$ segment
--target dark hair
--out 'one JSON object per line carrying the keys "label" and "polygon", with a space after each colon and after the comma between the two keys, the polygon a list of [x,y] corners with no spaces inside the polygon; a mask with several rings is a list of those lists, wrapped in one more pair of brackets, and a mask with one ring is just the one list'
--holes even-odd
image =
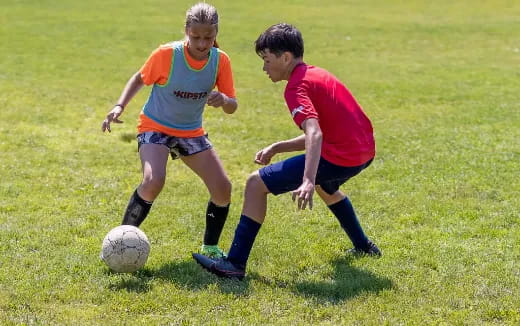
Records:
{"label": "dark hair", "polygon": [[[219,17],[216,8],[206,3],[201,2],[194,5],[186,12],[186,16],[185,27],[188,28],[193,24],[206,24],[214,26],[218,33],[218,27]],[[215,39],[214,46],[219,47],[217,42]]]}
{"label": "dark hair", "polygon": [[304,44],[302,36],[299,30],[295,27],[286,23],[280,23],[271,26],[259,36],[255,43],[255,49],[257,54],[259,55],[267,49],[278,57],[284,52],[291,52],[295,58],[299,58],[303,57],[304,51]]}

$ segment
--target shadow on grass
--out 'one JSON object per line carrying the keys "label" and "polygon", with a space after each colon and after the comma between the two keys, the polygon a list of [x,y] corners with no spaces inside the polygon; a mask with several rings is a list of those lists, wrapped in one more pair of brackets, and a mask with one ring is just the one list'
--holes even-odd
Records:
{"label": "shadow on grass", "polygon": [[[113,291],[118,291],[125,290],[129,292],[143,293],[148,292],[151,288],[150,284],[150,279],[141,276],[141,271],[130,274],[126,274],[122,275],[120,279],[117,280],[117,282],[109,284],[108,288]],[[107,270],[106,274],[115,274],[112,272]]]}
{"label": "shadow on grass", "polygon": [[144,268],[132,274],[126,275],[119,280],[117,284],[110,285],[110,289],[118,291],[123,289],[132,292],[147,292],[151,290],[151,282],[155,280],[162,280],[174,283],[187,289],[196,291],[204,289],[215,283],[220,289],[222,293],[227,293],[234,294],[238,296],[245,296],[249,294],[249,282],[247,279],[243,281],[224,279],[219,278],[203,270],[196,262],[190,260],[188,261],[172,261],[164,264],[156,269]]}
{"label": "shadow on grass", "polygon": [[136,135],[135,133],[131,133],[125,132],[127,133],[121,133],[119,137],[121,141],[129,143],[136,140]]}
{"label": "shadow on grass", "polygon": [[253,272],[249,273],[243,281],[232,280],[219,278],[203,270],[195,261],[168,262],[156,269],[145,268],[134,273],[122,276],[116,284],[111,284],[109,288],[116,291],[125,290],[131,292],[147,292],[151,290],[151,282],[155,280],[162,280],[174,283],[189,290],[196,291],[203,290],[213,285],[219,286],[221,292],[247,297],[250,293],[250,280],[256,280],[272,287],[285,288],[299,295],[310,298],[321,304],[337,304],[355,297],[364,293],[377,293],[383,290],[392,288],[393,284],[390,279],[378,276],[370,272],[351,266],[352,257],[343,257],[330,262],[334,267],[333,275],[328,279],[320,281],[307,281],[281,280],[268,278]]}
{"label": "shadow on grass", "polygon": [[364,293],[377,293],[383,290],[393,288],[393,284],[391,280],[385,277],[378,276],[368,271],[362,270],[351,266],[351,263],[354,258],[350,257],[344,257],[330,262],[334,267],[334,272],[330,279],[321,281],[302,281],[294,282],[268,279],[257,274],[250,274],[250,277],[269,285],[281,288],[287,288],[299,295],[314,299],[317,303],[324,304],[338,304]]}

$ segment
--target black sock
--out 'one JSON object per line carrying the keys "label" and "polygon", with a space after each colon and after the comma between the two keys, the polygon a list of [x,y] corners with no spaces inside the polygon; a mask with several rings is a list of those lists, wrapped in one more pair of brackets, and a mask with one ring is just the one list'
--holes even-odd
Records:
{"label": "black sock", "polygon": [[339,221],[342,227],[345,231],[356,248],[366,248],[368,245],[368,239],[364,233],[364,232],[355,213],[354,209],[347,196],[345,198],[337,203],[328,206],[333,213]]}
{"label": "black sock", "polygon": [[222,231],[229,212],[229,204],[226,206],[218,206],[209,200],[206,213],[206,227],[203,242],[206,245],[217,245]]}
{"label": "black sock", "polygon": [[151,207],[153,202],[149,202],[144,200],[138,194],[136,189],[135,191],[130,199],[125,213],[123,218],[122,225],[131,225],[139,227],[149,213]]}
{"label": "black sock", "polygon": [[256,237],[260,228],[262,224],[258,223],[255,221],[244,215],[241,215],[240,222],[236,229],[235,234],[228,256],[228,260],[232,263],[240,267],[245,268],[251,250]]}

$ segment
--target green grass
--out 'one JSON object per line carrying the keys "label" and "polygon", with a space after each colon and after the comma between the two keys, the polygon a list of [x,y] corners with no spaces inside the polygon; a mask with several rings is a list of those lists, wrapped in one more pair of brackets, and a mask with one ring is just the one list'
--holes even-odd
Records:
{"label": "green grass", "polygon": [[518,97],[520,86],[520,4],[514,1],[256,1],[214,1],[221,15],[219,42],[232,59],[240,110],[230,116],[208,107],[204,123],[233,183],[233,203],[221,244],[228,248],[239,216],[245,179],[257,167],[251,162],[256,151],[270,142],[299,135],[283,103],[283,83],[273,85],[264,74],[251,44],[266,27],[281,20],[293,23],[304,32],[307,62],[329,69],[349,86],[375,124],[378,153],[374,165],[342,187],[352,200],[366,230],[384,252],[382,259],[352,259],[343,253],[350,245],[339,226],[322,202],[313,211],[297,212],[288,195],[270,198],[267,218],[254,247],[245,282],[220,280],[201,270],[189,256],[200,245],[204,224],[203,215],[208,195],[201,181],[179,162],[169,162],[167,184],[143,227],[153,248],[145,268],[131,275],[111,274],[98,258],[101,242],[108,230],[118,224],[129,196],[140,181],[140,168],[134,138],[137,115],[149,91],[144,89],[130,104],[123,117],[125,124],[114,126],[112,134],[101,134],[101,122],[132,73],[136,72],[153,49],[161,43],[181,38],[185,10],[193,3],[186,1],[48,1],[20,0],[0,3],[0,104],[2,109],[0,149],[0,324],[13,325],[67,324],[74,325],[105,324],[241,325],[436,324],[520,324],[520,217],[520,108]]}

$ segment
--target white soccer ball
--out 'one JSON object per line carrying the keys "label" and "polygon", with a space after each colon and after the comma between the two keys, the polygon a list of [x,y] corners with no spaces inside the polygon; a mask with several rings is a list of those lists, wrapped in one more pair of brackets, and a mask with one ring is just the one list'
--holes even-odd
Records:
{"label": "white soccer ball", "polygon": [[135,226],[127,225],[122,225],[114,228],[108,232],[103,241],[102,246],[101,258],[111,270],[115,272],[130,273],[135,271],[144,266],[148,257],[150,249],[150,245],[147,237],[144,232]]}

